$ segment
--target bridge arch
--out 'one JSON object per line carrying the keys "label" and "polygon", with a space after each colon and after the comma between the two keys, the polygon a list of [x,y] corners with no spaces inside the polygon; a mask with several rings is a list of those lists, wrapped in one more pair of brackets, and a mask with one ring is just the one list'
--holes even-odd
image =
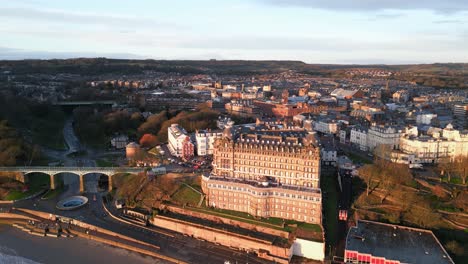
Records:
{"label": "bridge arch", "polygon": [[[38,184],[40,184],[40,182],[44,182],[45,183],[43,184],[48,184],[50,188],[54,187],[55,189],[55,185],[53,185],[52,178],[49,173],[40,171],[28,171],[23,173],[23,183],[27,185]],[[47,179],[40,179],[41,178],[45,176],[48,180],[48,183],[46,183],[47,181]],[[39,174],[36,176],[34,176],[34,174]]]}
{"label": "bridge arch", "polygon": [[[54,184],[54,188],[50,189],[55,189],[57,185],[57,184],[70,185],[77,183],[79,184],[79,189],[81,193],[81,186],[82,178],[80,174],[72,171],[59,171],[57,172],[52,172],[50,173],[51,177],[51,183],[53,180]],[[76,181],[72,180],[74,176],[78,180]],[[66,177],[66,175],[70,175],[72,177]]]}
{"label": "bridge arch", "polygon": [[92,171],[82,174],[83,180],[83,185],[84,183],[84,177],[87,176],[95,174],[95,175],[99,175],[97,178],[97,184],[98,188],[99,188],[110,191],[112,190],[112,173],[105,172],[101,172],[97,171],[98,172],[90,172]]}
{"label": "bridge arch", "polygon": [[[44,174],[49,176],[50,188],[55,189],[58,178],[65,173],[75,175],[79,178],[80,190],[83,193],[84,189],[83,179],[85,175],[93,173],[104,175],[108,180],[108,189],[111,190],[114,184],[112,184],[114,176],[119,175],[131,173],[132,174],[141,172],[145,169],[141,168],[127,167],[67,167],[35,166],[30,166],[28,167],[0,167],[0,172],[14,172],[21,173],[20,181],[25,182],[27,181],[29,174],[35,173],[39,173]],[[103,179],[104,177],[100,175],[99,179]]]}

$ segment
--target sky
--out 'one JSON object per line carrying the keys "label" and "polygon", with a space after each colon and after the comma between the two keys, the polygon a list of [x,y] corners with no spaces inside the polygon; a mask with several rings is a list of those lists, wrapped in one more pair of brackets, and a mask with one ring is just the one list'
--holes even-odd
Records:
{"label": "sky", "polygon": [[0,0],[0,59],[96,57],[150,59],[225,60],[298,60],[310,63],[379,64],[433,63],[438,62],[468,62],[468,0],[161,0]]}

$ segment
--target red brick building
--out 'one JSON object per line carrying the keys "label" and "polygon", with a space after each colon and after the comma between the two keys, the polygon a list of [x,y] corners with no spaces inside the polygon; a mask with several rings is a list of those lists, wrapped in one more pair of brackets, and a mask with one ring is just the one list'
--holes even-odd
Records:
{"label": "red brick building", "polygon": [[188,160],[192,158],[194,155],[194,144],[191,142],[189,137],[186,137],[183,143],[182,144],[182,157],[184,160]]}
{"label": "red brick building", "polygon": [[394,264],[407,263],[418,264],[453,264],[453,261],[433,233],[429,230],[408,227],[369,221],[359,220],[356,227],[352,227],[347,234],[345,252],[345,263]]}

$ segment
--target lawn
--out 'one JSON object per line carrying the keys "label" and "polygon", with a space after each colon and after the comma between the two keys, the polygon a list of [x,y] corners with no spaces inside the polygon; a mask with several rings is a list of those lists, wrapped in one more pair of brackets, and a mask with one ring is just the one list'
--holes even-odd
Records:
{"label": "lawn", "polygon": [[172,201],[176,202],[177,204],[184,205],[188,204],[193,206],[197,206],[201,198],[201,195],[189,187],[185,185],[181,185],[181,186],[177,192],[172,196]]}
{"label": "lawn", "polygon": [[[249,214],[248,213],[230,210],[209,208],[203,207],[205,208],[188,208],[188,209],[205,213],[209,214],[223,217],[239,221],[262,226],[279,230],[290,232],[296,228],[291,225],[296,225],[297,227],[306,231],[319,232],[323,232],[320,226],[315,224],[311,224],[292,220],[284,220],[280,218],[271,217],[269,218],[256,218]],[[284,222],[284,227],[282,226]]]}
{"label": "lawn", "polygon": [[358,155],[354,154],[350,152],[348,152],[347,155],[354,163],[356,163],[371,164],[372,162],[372,158],[364,158]]}
{"label": "lawn", "polygon": [[43,196],[40,198],[46,200],[54,198],[58,195],[63,192],[63,188],[62,184],[58,184],[60,185],[56,186],[56,189],[52,190],[50,190]]}
{"label": "lawn", "polygon": [[268,223],[268,219],[256,219],[252,216],[249,214],[242,212],[227,210],[220,209],[202,208],[195,208],[189,207],[191,208],[185,208],[191,210],[200,212],[212,215],[219,216],[239,221],[248,223],[267,227],[279,230],[281,230],[285,231],[286,230],[279,225]]}
{"label": "lawn", "polygon": [[5,198],[5,200],[19,200],[34,194],[38,192],[42,189],[47,189],[49,186],[50,182],[50,178],[48,175],[42,174],[30,174],[29,177],[29,182],[26,184],[29,186],[29,190],[25,192],[24,192],[17,190],[11,190]]}
{"label": "lawn", "polygon": [[96,162],[97,167],[114,167],[115,165],[111,162],[105,159],[97,159]]}

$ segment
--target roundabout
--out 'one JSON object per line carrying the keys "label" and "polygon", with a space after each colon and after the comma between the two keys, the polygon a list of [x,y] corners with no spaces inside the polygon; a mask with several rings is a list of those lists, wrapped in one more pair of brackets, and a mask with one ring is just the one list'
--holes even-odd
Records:
{"label": "roundabout", "polygon": [[87,204],[88,202],[88,198],[83,196],[72,196],[58,202],[56,206],[57,209],[65,211],[74,210],[79,208]]}

